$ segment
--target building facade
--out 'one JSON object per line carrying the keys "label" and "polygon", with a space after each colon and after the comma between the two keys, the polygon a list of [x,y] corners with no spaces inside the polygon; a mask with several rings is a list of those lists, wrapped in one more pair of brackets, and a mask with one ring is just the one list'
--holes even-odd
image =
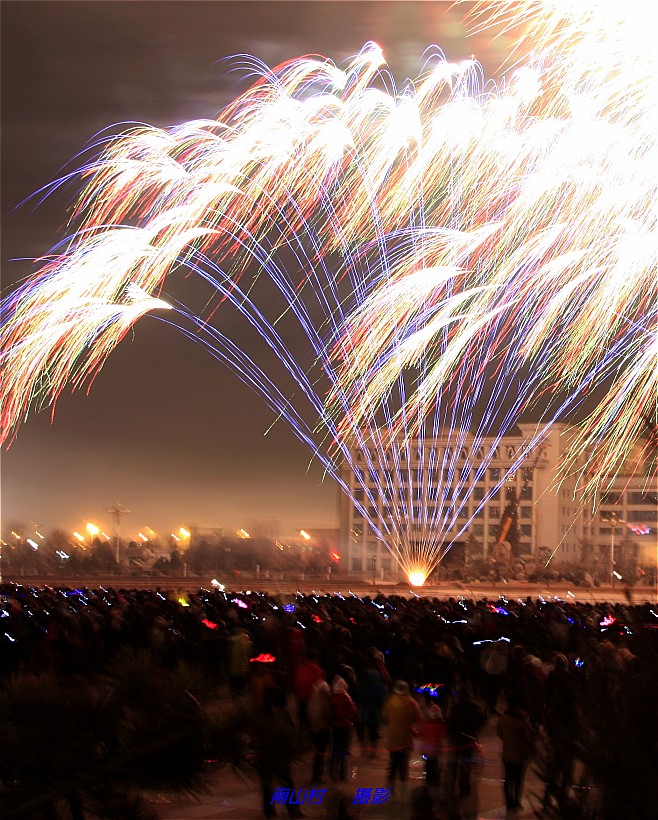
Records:
{"label": "building facade", "polygon": [[377,447],[362,446],[351,451],[350,463],[343,466],[342,478],[349,490],[340,500],[340,539],[343,556],[342,569],[350,574],[372,580],[400,580],[403,574],[390,548],[392,542],[406,546],[425,545],[442,550],[466,550],[466,543],[479,543],[482,557],[490,557],[501,532],[501,521],[508,503],[514,502],[516,528],[513,551],[521,560],[550,550],[556,563],[577,561],[583,532],[584,508],[576,499],[575,481],[565,480],[556,488],[557,466],[568,442],[567,424],[554,424],[540,445],[527,452],[527,443],[536,431],[535,425],[518,425],[518,433],[499,437],[477,437],[467,432],[451,436],[419,439]]}
{"label": "building facade", "polygon": [[595,513],[585,517],[583,535],[589,554],[588,558],[593,564],[592,571],[595,576],[607,581],[615,568],[619,577],[637,572],[644,574],[658,572],[658,487],[647,486],[647,479],[629,465],[626,469],[622,469],[605,491],[600,493]]}

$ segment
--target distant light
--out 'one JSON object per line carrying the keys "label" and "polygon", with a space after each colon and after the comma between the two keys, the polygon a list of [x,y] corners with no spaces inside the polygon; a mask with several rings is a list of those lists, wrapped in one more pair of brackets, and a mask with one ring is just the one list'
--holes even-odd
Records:
{"label": "distant light", "polygon": [[178,598],[178,602],[181,606],[185,607],[189,607],[190,606],[189,602],[186,597],[182,596]]}
{"label": "distant light", "polygon": [[64,560],[68,559],[70,557],[68,554],[61,550],[57,550],[56,553],[58,555]]}
{"label": "distant light", "polygon": [[647,535],[651,533],[651,527],[642,524],[634,525],[629,523],[627,525],[628,529],[632,531],[635,535]]}
{"label": "distant light", "polygon": [[230,600],[232,601],[231,602],[236,604],[240,608],[248,608],[248,604],[247,604],[243,601],[241,599],[235,598]]}
{"label": "distant light", "polygon": [[613,574],[618,580],[622,580],[622,575],[620,574],[615,570],[613,573]]}
{"label": "distant light", "polygon": [[240,538],[247,539],[251,537],[249,533],[245,530],[241,529],[237,531],[237,534]]}
{"label": "distant light", "polygon": [[304,529],[300,530],[300,534],[304,539],[308,541],[311,540],[311,537]]}
{"label": "distant light", "polygon": [[104,538],[109,541],[110,540],[110,536],[106,533],[103,530],[102,533],[101,533]]}
{"label": "distant light", "polygon": [[171,535],[176,541],[180,541],[180,539],[176,534],[172,532]]}
{"label": "distant light", "polygon": [[138,535],[142,540],[144,542],[148,542],[149,540],[150,539],[141,532],[139,532]]}
{"label": "distant light", "polygon": [[268,653],[262,653],[257,656],[253,658],[250,658],[250,662],[268,663],[272,663],[276,661],[276,657]]}
{"label": "distant light", "polygon": [[45,538],[44,537],[40,532],[35,530],[35,535],[41,539]]}
{"label": "distant light", "polygon": [[183,527],[179,528],[179,535],[184,539],[189,538],[191,534],[188,530]]}
{"label": "distant light", "polygon": [[95,524],[91,523],[87,523],[86,528],[91,537],[95,536],[99,534],[100,530]]}
{"label": "distant light", "polygon": [[337,562],[341,560],[341,555],[336,552],[332,552],[331,554],[331,558]]}
{"label": "distant light", "polygon": [[426,683],[415,688],[416,693],[427,695],[431,697],[439,697],[441,690],[445,688],[445,683]]}
{"label": "distant light", "polygon": [[77,540],[81,542],[84,541],[84,538],[79,532],[75,531],[74,530],[73,535]]}
{"label": "distant light", "polygon": [[221,583],[216,579],[212,579],[211,584],[211,586],[217,589],[219,589],[219,591],[224,591],[225,589],[225,585]]}
{"label": "distant light", "polygon": [[39,549],[39,545],[34,540],[27,538],[27,542],[34,550],[38,550]]}

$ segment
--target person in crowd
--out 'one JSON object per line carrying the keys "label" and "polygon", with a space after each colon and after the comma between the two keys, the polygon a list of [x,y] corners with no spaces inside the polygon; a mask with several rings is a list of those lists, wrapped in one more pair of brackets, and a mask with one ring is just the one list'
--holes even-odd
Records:
{"label": "person in crowd", "polygon": [[250,670],[250,660],[253,648],[252,640],[247,630],[240,625],[236,625],[233,629],[229,638],[228,674],[230,691],[233,697],[241,695],[245,690]]}
{"label": "person in crowd", "polygon": [[483,680],[484,694],[489,715],[498,715],[497,705],[507,672],[508,664],[509,645],[503,641],[491,641],[485,645],[480,658],[480,665],[484,676]]}
{"label": "person in crowd", "polygon": [[345,782],[347,778],[347,759],[349,754],[353,727],[357,717],[357,707],[349,695],[346,681],[340,675],[333,678],[331,690],[332,726],[331,779],[335,781]]}
{"label": "person in crowd", "polygon": [[402,784],[406,784],[408,778],[409,758],[413,747],[414,737],[414,727],[420,723],[422,719],[421,711],[415,699],[411,696],[409,686],[405,681],[397,680],[393,686],[392,694],[385,704],[383,710],[383,718],[386,725],[386,745],[389,755],[388,781],[392,792],[395,788],[395,783],[398,779]]}
{"label": "person in crowd", "polygon": [[504,791],[507,809],[516,810],[521,808],[524,778],[528,763],[534,753],[536,743],[538,738],[538,734],[532,723],[528,714],[516,701],[511,700],[506,711],[499,720],[496,732],[502,741],[502,758],[504,769]]}
{"label": "person in crowd", "polygon": [[363,752],[371,759],[376,759],[382,721],[382,710],[387,694],[387,687],[380,670],[380,666],[370,657],[366,661],[363,671],[360,684],[359,724],[361,728],[362,734],[360,738]]}
{"label": "person in crowd", "polygon": [[[274,789],[279,786],[294,792],[295,788],[291,771],[291,764],[299,755],[300,750],[294,724],[286,708],[287,698],[285,690],[279,686],[274,686],[265,690],[265,700],[262,708],[252,710],[250,716],[250,735],[254,753],[253,764],[260,778],[263,813],[266,818],[276,817],[276,810],[273,801]],[[287,802],[286,807],[291,818],[298,818],[303,816],[298,804]]]}
{"label": "person in crowd", "polygon": [[546,708],[544,724],[549,743],[549,753],[546,789],[544,797],[544,805],[548,804],[551,795],[567,788],[571,781],[577,734],[577,717],[576,694],[573,678],[570,672],[567,658],[561,653],[554,658],[553,667],[546,680]]}
{"label": "person in crowd", "polygon": [[478,737],[487,720],[484,707],[473,698],[470,685],[464,685],[459,691],[446,719],[446,725],[449,742],[448,781],[447,792],[449,797],[463,798],[471,795],[471,775],[474,761],[479,751]]}
{"label": "person in crowd", "polygon": [[311,780],[313,784],[323,783],[324,766],[329,745],[331,739],[333,712],[330,685],[323,679],[318,679],[314,685],[308,704],[307,717],[314,750]]}
{"label": "person in crowd", "polygon": [[410,796],[410,811],[409,820],[440,820],[440,816],[435,809],[434,802],[430,789],[426,786],[420,786],[413,789]]}
{"label": "person in crowd", "polygon": [[319,664],[319,656],[313,652],[309,652],[296,669],[294,677],[294,689],[297,700],[299,728],[303,733],[308,727],[307,710],[310,697],[314,686],[317,681],[326,679],[325,672]]}
{"label": "person in crowd", "polygon": [[436,789],[440,786],[440,770],[441,756],[446,734],[445,725],[440,707],[436,704],[431,704],[423,710],[423,718],[418,727],[418,749],[424,761],[426,786]]}

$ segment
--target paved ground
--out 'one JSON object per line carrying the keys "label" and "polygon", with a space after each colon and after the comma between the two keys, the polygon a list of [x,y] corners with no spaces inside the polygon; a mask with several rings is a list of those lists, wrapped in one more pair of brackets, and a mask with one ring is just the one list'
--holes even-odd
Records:
{"label": "paved ground", "polygon": [[[212,775],[210,794],[198,799],[183,799],[161,795],[152,795],[151,805],[161,820],[256,820],[263,817],[258,785],[254,780],[242,778],[225,769]],[[495,733],[496,720],[495,716],[487,724],[480,738],[483,748],[483,757],[474,774],[474,793],[471,797],[460,800],[458,806],[462,818],[489,820],[507,817],[503,794],[502,767],[500,761],[500,743]],[[340,792],[348,796],[351,804],[357,788],[381,788],[386,786],[386,753],[381,750],[376,760],[371,760],[354,744],[350,760],[348,782],[340,785]],[[424,783],[422,763],[418,755],[414,753],[406,796],[401,794],[380,805],[349,806],[360,820],[401,820],[409,817],[409,794],[413,788]],[[528,771],[522,809],[508,815],[516,820],[525,820],[536,817],[533,808],[538,805],[536,794],[543,792],[543,786],[533,772]],[[333,818],[331,808],[337,797],[337,789],[328,784],[322,806],[304,805],[302,809],[304,816],[310,818]],[[301,762],[292,770],[296,788],[309,788],[310,758]],[[277,816],[287,818],[288,814],[283,806],[277,806]]]}

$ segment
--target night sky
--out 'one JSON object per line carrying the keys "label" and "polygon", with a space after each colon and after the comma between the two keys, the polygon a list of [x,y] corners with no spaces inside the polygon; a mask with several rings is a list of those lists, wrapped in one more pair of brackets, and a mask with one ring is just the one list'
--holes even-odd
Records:
{"label": "night sky", "polygon": [[[38,205],[37,199],[17,208],[28,196],[58,176],[99,130],[117,123],[138,121],[164,127],[192,119],[213,117],[250,84],[243,71],[233,71],[225,58],[248,53],[271,65],[305,54],[321,54],[342,65],[370,39],[380,43],[399,86],[421,72],[424,48],[436,43],[454,61],[476,54],[490,77],[501,63],[507,47],[501,38],[492,48],[484,39],[467,38],[463,10],[444,2],[10,2],[2,1],[2,293],[32,270],[29,260],[47,252],[63,235],[66,213],[77,190],[71,186]],[[30,417],[2,457],[2,532],[19,523],[48,532],[56,527],[81,528],[87,520],[111,528],[106,508],[117,501],[132,511],[122,528],[131,533],[147,525],[163,535],[182,525],[285,532],[337,525],[337,489],[331,479],[323,480],[321,468],[282,422],[275,424],[266,405],[225,368],[164,323],[146,315],[112,354],[88,395],[66,393],[59,399],[53,423],[48,411]]]}

